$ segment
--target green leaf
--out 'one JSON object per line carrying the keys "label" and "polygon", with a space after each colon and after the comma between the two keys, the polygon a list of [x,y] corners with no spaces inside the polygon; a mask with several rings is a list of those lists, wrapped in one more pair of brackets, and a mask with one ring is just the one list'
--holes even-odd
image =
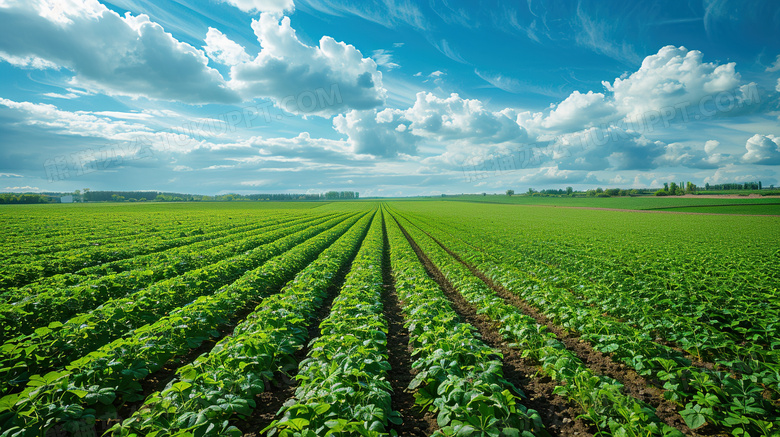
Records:
{"label": "green leaf", "polygon": [[320,403],[313,408],[315,415],[319,416],[323,415],[328,411],[329,411],[331,407],[330,404]]}
{"label": "green leaf", "polygon": [[285,423],[291,424],[290,425],[292,429],[299,430],[299,431],[304,429],[311,423],[307,420],[302,418],[295,418]]}
{"label": "green leaf", "polygon": [[700,411],[701,407],[697,405],[695,409],[691,409],[689,408],[682,411],[680,413],[687,425],[690,429],[694,430],[703,426],[706,422],[706,418]]}
{"label": "green leaf", "polygon": [[468,437],[472,435],[476,430],[472,427],[468,425],[463,425],[465,426],[460,427],[457,432],[456,437]]}
{"label": "green leaf", "polygon": [[76,389],[73,389],[69,390],[69,392],[75,395],[80,398],[80,399],[85,397],[89,392],[84,390]]}

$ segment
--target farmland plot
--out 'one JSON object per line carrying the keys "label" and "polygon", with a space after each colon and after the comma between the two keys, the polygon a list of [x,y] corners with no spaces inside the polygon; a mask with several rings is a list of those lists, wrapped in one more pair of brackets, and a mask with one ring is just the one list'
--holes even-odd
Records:
{"label": "farmland plot", "polygon": [[[104,214],[105,205],[68,205],[45,226],[36,226],[36,211],[16,222],[3,210],[0,219],[9,223],[0,305],[0,396],[0,436],[90,435],[267,436],[384,435],[417,436],[714,436],[718,435],[773,436],[780,434],[780,331],[778,327],[778,220],[771,217],[707,217],[433,202],[349,203],[324,204],[162,205],[125,206]],[[67,220],[82,213],[85,221]]]}

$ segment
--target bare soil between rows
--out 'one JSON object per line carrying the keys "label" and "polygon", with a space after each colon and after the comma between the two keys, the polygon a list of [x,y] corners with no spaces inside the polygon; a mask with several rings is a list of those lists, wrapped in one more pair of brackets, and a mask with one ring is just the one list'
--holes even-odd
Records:
{"label": "bare soil between rows", "polygon": [[422,413],[415,403],[414,393],[407,388],[417,373],[412,367],[413,360],[411,356],[412,349],[409,343],[409,335],[407,330],[404,326],[403,303],[399,299],[395,289],[395,283],[390,262],[389,242],[387,238],[386,225],[383,220],[383,285],[384,315],[388,325],[387,347],[388,353],[388,360],[391,366],[387,376],[393,390],[392,399],[392,410],[399,412],[403,422],[399,425],[390,425],[391,429],[396,431],[398,436],[407,437],[426,437],[431,435],[439,428],[435,417],[431,412]]}
{"label": "bare soil between rows", "polygon": [[[257,395],[254,400],[256,405],[251,416],[243,419],[233,419],[230,424],[235,426],[244,432],[243,436],[261,436],[260,431],[272,423],[285,402],[294,396],[297,385],[294,374],[286,375],[276,372],[272,381],[266,381],[265,391]],[[307,328],[309,342],[320,335],[319,325],[330,313],[332,303],[344,283],[344,279],[349,269],[343,269],[329,288],[325,299]],[[307,356],[309,349],[308,344],[294,354],[295,361],[299,363]]]}
{"label": "bare soil between rows", "polygon": [[[294,373],[287,375],[276,373],[272,382],[266,380],[266,390],[255,397],[256,406],[251,416],[242,419],[236,418],[229,422],[244,432],[243,436],[257,437],[262,435],[261,431],[273,422],[285,402],[294,397],[297,384]],[[307,327],[308,339],[306,345],[294,354],[295,361],[299,363],[308,355],[310,342],[320,335],[319,324],[330,314],[333,301],[339,293],[344,284],[358,250],[359,246],[348,262],[340,269],[326,292],[326,297]],[[361,237],[361,246],[369,229],[367,226]]]}
{"label": "bare soil between rows", "polygon": [[533,306],[505,288],[501,284],[497,284],[473,266],[466,262],[434,237],[420,229],[455,259],[469,269],[470,272],[480,279],[508,303],[518,308],[524,313],[535,319],[538,324],[547,326],[569,350],[573,352],[583,363],[595,373],[609,376],[624,385],[623,391],[627,394],[648,404],[655,408],[657,416],[665,423],[678,429],[687,435],[697,437],[724,435],[711,427],[701,428],[695,431],[690,429],[679,414],[677,405],[663,397],[665,390],[657,387],[625,364],[614,361],[610,356],[595,350],[587,341],[581,339],[577,334],[558,325]]}
{"label": "bare soil between rows", "polygon": [[522,357],[516,349],[510,347],[495,328],[493,323],[483,315],[479,315],[471,304],[467,302],[445,277],[410,236],[400,223],[397,223],[431,277],[442,288],[459,317],[477,328],[483,341],[491,347],[501,351],[504,377],[523,392],[526,397],[522,402],[525,406],[538,412],[548,432],[553,436],[573,436],[582,437],[593,436],[596,431],[591,425],[577,417],[581,412],[579,408],[552,392],[558,384],[548,377],[537,375],[538,365]]}

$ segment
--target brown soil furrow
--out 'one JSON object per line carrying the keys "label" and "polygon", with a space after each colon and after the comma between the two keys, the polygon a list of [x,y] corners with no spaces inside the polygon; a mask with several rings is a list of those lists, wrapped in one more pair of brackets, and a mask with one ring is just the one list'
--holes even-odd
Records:
{"label": "brown soil furrow", "polygon": [[668,425],[672,426],[691,436],[714,436],[720,434],[713,430],[701,429],[694,431],[690,430],[678,412],[678,406],[664,397],[664,390],[653,385],[634,370],[624,364],[612,360],[610,356],[593,349],[589,343],[583,340],[575,333],[556,324],[536,308],[502,286],[494,282],[480,271],[460,258],[457,254],[449,249],[434,237],[420,229],[455,259],[468,268],[470,272],[484,282],[502,298],[536,320],[538,324],[547,326],[569,350],[573,352],[583,363],[595,373],[608,376],[623,384],[625,393],[654,407],[658,417]]}
{"label": "brown soil furrow", "polygon": [[[162,391],[175,376],[178,369],[190,363],[203,354],[210,352],[217,343],[222,339],[228,336],[232,335],[233,326],[224,326],[217,328],[220,333],[220,337],[207,339],[198,347],[190,350],[184,355],[177,356],[168,361],[162,368],[139,381],[141,385],[143,394],[143,398],[139,401],[127,403],[122,403],[121,397],[117,399],[117,416],[123,420],[129,417],[142,406],[146,398],[155,392]],[[247,309],[238,314],[237,320],[243,319],[251,310]]]}
{"label": "brown soil furrow", "polygon": [[444,291],[456,312],[462,319],[476,327],[484,342],[491,347],[501,351],[504,375],[506,379],[524,392],[527,398],[522,401],[525,406],[539,413],[548,432],[553,436],[593,436],[595,429],[578,417],[581,412],[579,408],[560,396],[554,394],[553,391],[558,384],[546,376],[536,376],[539,368],[535,363],[523,358],[517,350],[508,346],[491,321],[483,315],[477,314],[475,308],[465,300],[413,240],[400,223],[397,223],[431,277]]}
{"label": "brown soil furrow", "polygon": [[407,389],[416,374],[412,367],[411,349],[408,332],[404,326],[404,319],[402,310],[403,304],[398,298],[395,288],[395,281],[393,277],[390,262],[389,244],[385,225],[383,221],[384,245],[383,252],[384,315],[388,323],[388,339],[387,343],[388,359],[392,369],[388,372],[388,379],[391,384],[393,392],[392,401],[392,408],[400,413],[403,423],[391,427],[399,436],[408,437],[426,437],[432,435],[438,428],[435,416],[430,413],[422,414],[415,404],[414,394]]}
{"label": "brown soil furrow", "polygon": [[[260,431],[272,423],[285,402],[294,396],[297,385],[294,375],[292,371],[290,375],[278,373],[274,375],[273,383],[266,381],[266,390],[255,397],[256,406],[251,416],[244,419],[232,419],[230,423],[244,432],[244,436],[256,437],[261,435]],[[346,277],[359,248],[352,255],[349,262],[344,264],[332,281],[322,305],[317,311],[307,327],[308,342],[293,355],[295,360],[298,364],[308,355],[309,346],[314,339],[320,335],[319,324],[330,314],[333,301],[339,293],[345,282]],[[366,227],[360,239],[362,243],[370,227]]]}
{"label": "brown soil furrow", "polygon": [[[231,425],[234,425],[244,432],[243,436],[261,436],[260,431],[272,423],[278,412],[286,401],[294,396],[297,385],[294,374],[287,375],[276,373],[272,382],[266,380],[266,390],[255,397],[256,407],[248,418],[231,420]],[[315,316],[308,326],[308,343],[294,354],[295,361],[299,363],[307,356],[309,349],[308,344],[314,339],[320,335],[319,324],[329,315],[333,301],[341,288],[349,268],[343,268],[327,291],[327,296],[322,305],[317,311]],[[347,266],[352,264],[347,262]]]}
{"label": "brown soil furrow", "polygon": [[[732,370],[721,365],[708,361],[704,361],[701,357],[695,356],[684,349],[674,342],[663,338],[657,337],[653,342],[668,347],[681,355],[684,358],[690,361],[692,366],[708,370],[714,370],[732,373],[734,375],[741,377],[743,373]],[[457,254],[451,251],[428,232],[422,229],[415,224],[415,227],[430,237],[445,250],[466,266],[472,271],[475,271],[472,267],[460,259]],[[635,328],[639,329],[640,327],[621,318],[606,314],[604,314],[621,323],[627,324]],[[778,399],[773,399],[772,392],[768,389],[764,389],[764,397],[777,403]],[[560,265],[556,263],[542,262],[550,268],[560,269]],[[585,279],[593,284],[600,285],[594,278],[586,277]],[[579,294],[569,288],[568,292],[574,296]],[[592,303],[587,306],[591,308],[596,308],[596,303]],[[475,247],[475,249],[485,253],[485,251]],[[653,331],[653,335],[659,334]],[[560,271],[565,274],[565,270]]]}

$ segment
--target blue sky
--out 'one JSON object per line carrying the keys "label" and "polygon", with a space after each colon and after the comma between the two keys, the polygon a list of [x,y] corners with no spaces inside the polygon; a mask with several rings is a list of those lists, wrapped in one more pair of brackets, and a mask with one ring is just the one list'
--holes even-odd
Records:
{"label": "blue sky", "polygon": [[365,197],[558,188],[655,187],[669,181],[691,181],[699,185],[760,180],[766,185],[780,185],[780,4],[772,0],[750,2],[724,0],[629,2],[605,1],[506,1],[297,0],[0,0],[0,191],[153,190],[211,194],[217,193],[358,191]]}

